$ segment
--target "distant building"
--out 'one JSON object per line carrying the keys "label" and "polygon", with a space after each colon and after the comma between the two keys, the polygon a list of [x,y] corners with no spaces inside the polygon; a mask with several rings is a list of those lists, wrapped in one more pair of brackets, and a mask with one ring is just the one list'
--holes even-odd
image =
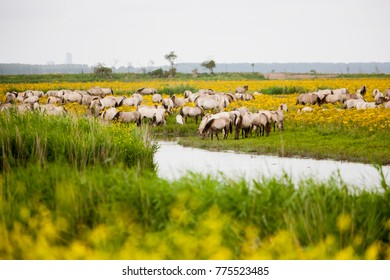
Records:
{"label": "distant building", "polygon": [[66,59],[65,64],[73,64],[72,61],[72,54],[70,53],[66,53]]}

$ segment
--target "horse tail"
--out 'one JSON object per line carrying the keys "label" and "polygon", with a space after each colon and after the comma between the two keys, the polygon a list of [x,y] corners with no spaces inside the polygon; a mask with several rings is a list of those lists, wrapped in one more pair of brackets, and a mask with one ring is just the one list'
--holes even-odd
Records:
{"label": "horse tail", "polygon": [[232,126],[232,122],[233,121],[229,120],[229,129],[230,135],[232,133],[233,125]]}
{"label": "horse tail", "polygon": [[208,121],[205,126],[202,132],[202,134],[208,131],[211,127],[215,119],[212,119]]}
{"label": "horse tail", "polygon": [[183,117],[184,117],[183,106],[180,110],[180,113],[179,114]]}

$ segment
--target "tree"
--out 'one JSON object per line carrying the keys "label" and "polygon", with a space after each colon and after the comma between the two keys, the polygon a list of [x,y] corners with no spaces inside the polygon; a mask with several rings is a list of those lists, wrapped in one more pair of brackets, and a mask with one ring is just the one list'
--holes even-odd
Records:
{"label": "tree", "polygon": [[254,73],[254,68],[255,64],[253,63],[251,63],[252,69],[252,73]]}
{"label": "tree", "polygon": [[174,65],[174,61],[176,60],[177,56],[174,52],[175,51],[172,51],[168,54],[167,54],[164,56],[166,60],[168,60],[171,65],[170,69],[172,70],[170,71],[173,71]]}
{"label": "tree", "polygon": [[150,75],[154,77],[158,77],[160,78],[164,76],[164,72],[162,68],[159,68],[150,72]]}
{"label": "tree", "polygon": [[202,67],[207,68],[210,72],[210,74],[214,74],[213,70],[216,66],[216,64],[214,60],[208,60],[207,62],[207,60],[201,63],[201,65]]}
{"label": "tree", "polygon": [[99,76],[110,76],[108,75],[112,74],[112,69],[113,68],[105,67],[103,63],[98,63],[94,68],[93,70],[96,75]]}

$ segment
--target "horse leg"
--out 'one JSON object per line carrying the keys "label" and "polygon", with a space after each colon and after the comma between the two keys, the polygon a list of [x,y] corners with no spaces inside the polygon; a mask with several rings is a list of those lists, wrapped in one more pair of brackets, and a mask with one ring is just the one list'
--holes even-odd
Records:
{"label": "horse leg", "polygon": [[234,139],[237,140],[239,139],[239,129],[236,125],[235,135]]}

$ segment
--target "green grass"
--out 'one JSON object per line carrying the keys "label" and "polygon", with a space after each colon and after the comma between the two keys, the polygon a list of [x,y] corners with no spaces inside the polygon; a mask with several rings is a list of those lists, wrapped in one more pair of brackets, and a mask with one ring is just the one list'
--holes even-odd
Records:
{"label": "green grass", "polygon": [[196,92],[200,89],[187,85],[188,84],[180,84],[182,85],[171,86],[167,86],[162,88],[158,90],[158,93],[162,94],[166,94],[171,96],[178,93],[182,94],[185,92],[183,91],[189,90],[192,92]]}
{"label": "green grass", "polygon": [[54,82],[91,82],[114,81],[130,82],[135,81],[166,80],[168,82],[174,80],[214,80],[212,81],[221,80],[264,80],[264,76],[260,73],[217,73],[213,75],[206,73],[199,74],[196,78],[191,74],[181,73],[177,73],[174,78],[162,78],[154,77],[148,73],[113,73],[108,76],[98,76],[94,74],[88,73],[86,74],[52,74],[30,75],[0,75],[0,83],[31,83]]}
{"label": "green grass", "polygon": [[[296,188],[287,177],[253,182],[220,180],[198,174],[191,174],[172,182],[161,179],[150,173],[141,175],[136,170],[116,166],[104,167],[100,165],[90,166],[81,171],[73,166],[51,163],[44,167],[37,164],[30,164],[24,168],[16,168],[11,172],[2,174],[3,182],[0,186],[1,199],[0,210],[0,237],[3,231],[8,233],[9,244],[15,250],[0,250],[0,259],[51,258],[55,253],[58,259],[70,257],[62,251],[71,250],[75,241],[89,249],[78,258],[118,258],[121,251],[138,234],[142,236],[132,250],[126,251],[124,257],[131,259],[137,257],[137,250],[162,259],[183,259],[187,258],[206,259],[213,256],[198,249],[191,250],[195,242],[209,246],[207,236],[213,236],[215,249],[228,249],[232,259],[243,258],[247,227],[254,229],[259,243],[283,232],[288,232],[302,248],[312,248],[331,236],[336,240],[326,249],[323,258],[335,256],[337,252],[352,245],[357,258],[363,258],[368,247],[376,242],[388,245],[389,229],[386,225],[390,216],[389,192],[375,192],[348,190],[345,185],[337,180],[321,183],[309,179],[300,183]],[[32,226],[30,221],[42,219],[51,225],[67,224],[62,228],[56,228],[57,232],[54,236],[48,235],[44,225]],[[270,250],[274,254],[271,258],[286,258],[295,253],[286,248],[260,248],[259,250]],[[50,246],[46,250],[28,251],[44,239]],[[345,229],[337,225],[341,215],[346,215],[348,221]],[[100,228],[110,229],[112,234],[94,237]],[[29,235],[30,240],[24,247],[16,241]],[[175,241],[175,236],[187,241],[181,246]],[[163,251],[164,246],[171,246],[173,250]],[[358,237],[362,239],[357,245],[353,241]],[[384,258],[384,250],[376,257]],[[274,247],[280,245],[275,238]],[[21,226],[22,232],[15,233]],[[93,238],[99,238],[97,244]],[[101,252],[96,255],[91,252]]]}
{"label": "green grass", "polygon": [[177,125],[174,118],[178,114],[176,112],[169,116],[165,127],[156,127],[152,130],[156,137],[164,138],[167,137],[180,137],[178,143],[182,145],[217,151],[228,150],[247,153],[273,155],[285,157],[302,157],[320,159],[329,159],[368,163],[379,163],[385,165],[390,164],[390,147],[386,144],[390,138],[390,131],[377,131],[373,133],[362,128],[353,130],[349,130],[341,127],[309,125],[302,125],[292,122],[287,119],[284,121],[285,130],[280,133],[276,127],[276,132],[272,130],[269,137],[256,137],[254,134],[245,139],[234,140],[234,133],[229,135],[228,140],[212,140],[208,138],[203,141],[197,133],[198,124],[193,119],[189,119],[187,124],[180,126]]}
{"label": "green grass", "polygon": [[288,94],[303,93],[307,92],[307,90],[301,87],[270,87],[268,88],[264,88],[257,90],[260,92],[266,94],[273,95]]}
{"label": "green grass", "polygon": [[[234,73],[226,72],[212,74],[206,73],[202,73],[195,77],[191,74],[183,73],[177,73],[174,78],[157,78],[152,76],[148,73],[113,73],[108,76],[99,76],[90,73],[82,74],[51,74],[29,75],[0,75],[0,83],[31,83],[54,82],[91,82],[114,81],[121,81],[125,82],[136,81],[142,81],[159,80],[164,79],[168,81],[177,80],[208,80],[212,81],[245,80],[265,80],[263,73],[239,72]],[[342,74],[335,77],[336,78],[386,78],[390,77],[390,74]],[[289,89],[279,88],[281,89],[262,89],[269,92],[277,92],[281,91],[284,93],[289,93]],[[295,92],[303,92],[299,90]]]}
{"label": "green grass", "polygon": [[138,166],[153,168],[153,147],[147,139],[143,139],[142,131],[136,130],[133,126],[119,125],[104,125],[94,119],[48,116],[37,113],[29,113],[21,114],[13,111],[0,113],[0,144],[2,148],[0,155],[0,170],[6,170],[36,162],[43,165],[49,162],[62,161],[79,168],[83,168],[89,165],[99,164],[106,166],[117,164],[122,164],[126,166]]}

